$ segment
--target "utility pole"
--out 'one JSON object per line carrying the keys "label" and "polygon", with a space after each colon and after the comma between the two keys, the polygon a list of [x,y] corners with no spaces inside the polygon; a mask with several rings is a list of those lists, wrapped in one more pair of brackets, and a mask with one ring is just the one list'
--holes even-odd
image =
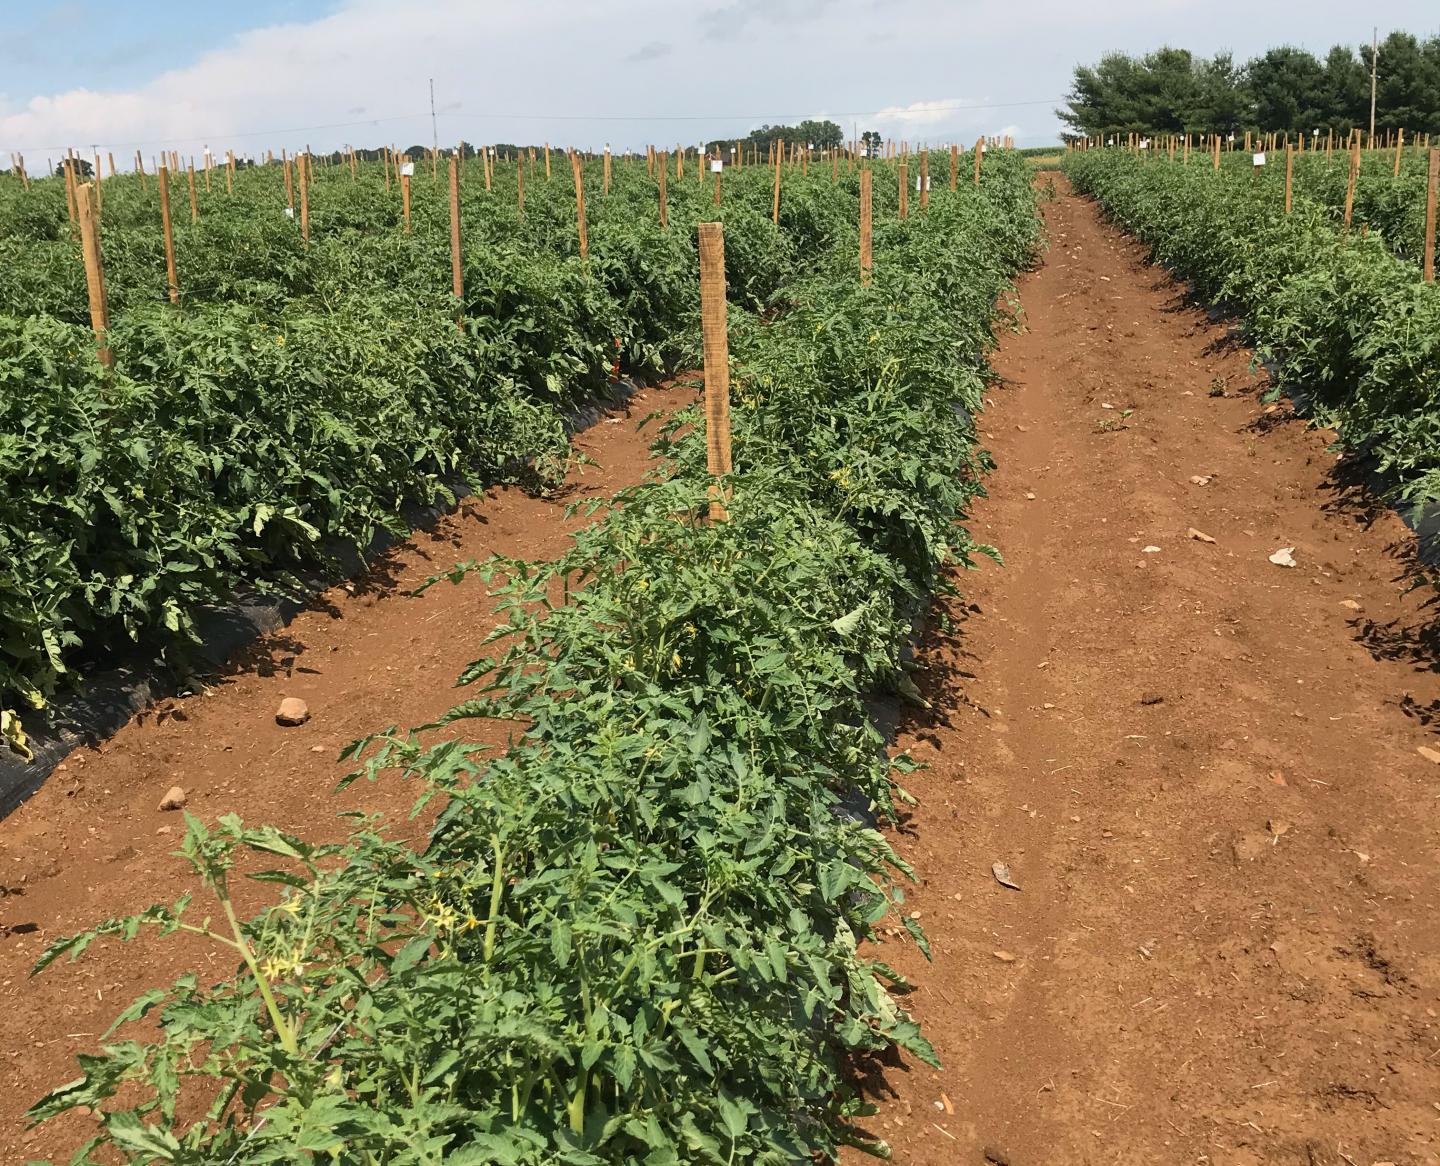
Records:
{"label": "utility pole", "polygon": [[1370,124],[1369,129],[1370,143],[1373,147],[1375,134],[1376,116],[1377,72],[1378,52],[1378,26],[1372,26],[1372,58],[1370,108]]}
{"label": "utility pole", "polygon": [[[432,117],[432,146],[437,156],[438,154],[438,131],[435,111],[434,88],[433,78],[429,79],[430,97],[430,102]],[[1373,131],[1373,107],[1372,109],[1372,133]],[[1373,96],[1372,98],[1372,108],[1373,106]]]}

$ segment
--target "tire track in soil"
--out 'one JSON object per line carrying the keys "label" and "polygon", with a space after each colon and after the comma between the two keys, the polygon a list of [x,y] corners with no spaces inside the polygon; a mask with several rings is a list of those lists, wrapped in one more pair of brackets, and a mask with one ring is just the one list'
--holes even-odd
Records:
{"label": "tire track in soil", "polygon": [[[672,383],[642,390],[597,425],[575,436],[572,445],[597,463],[574,470],[566,490],[549,500],[516,489],[492,488],[379,558],[369,575],[327,591],[285,628],[248,649],[203,694],[163,702],[99,745],[74,752],[37,794],[0,824],[0,923],[19,932],[0,933],[0,1140],[0,1163],[51,1155],[63,1161],[90,1132],[84,1118],[68,1117],[27,1133],[23,1112],[46,1091],[79,1075],[74,1054],[93,1049],[117,1013],[143,991],[191,969],[212,983],[234,970],[227,955],[187,937],[94,944],[75,964],[60,962],[32,981],[28,971],[52,940],[195,889],[188,865],[172,855],[185,829],[179,815],[155,808],[171,784],[185,788],[189,811],[208,822],[233,811],[249,822],[268,822],[313,841],[340,839],[347,828],[336,816],[345,809],[382,812],[394,831],[420,837],[425,822],[404,822],[419,788],[397,780],[356,783],[339,795],[334,784],[349,769],[334,760],[348,742],[372,732],[427,723],[462,699],[454,678],[484,651],[480,642],[498,622],[496,606],[479,580],[436,587],[412,599],[405,592],[459,561],[495,553],[535,560],[558,557],[586,518],[563,514],[569,502],[608,495],[642,478],[654,427],[637,432],[637,422],[651,412],[673,412],[694,399],[694,390]],[[280,728],[273,719],[281,698],[304,698],[312,719],[298,728]],[[509,728],[497,722],[470,721],[463,730],[468,740],[503,745]],[[266,889],[237,878],[233,887],[242,916],[272,897]]]}
{"label": "tire track in soil", "polygon": [[[1330,1166],[1440,1162],[1440,830],[1440,772],[1416,747],[1437,744],[1423,715],[1440,696],[1436,643],[1423,593],[1403,595],[1411,537],[1396,517],[1339,483],[1330,435],[1262,404],[1249,353],[1184,298],[1180,287],[1057,178],[1060,194],[1044,208],[1052,246],[1045,264],[1019,281],[1026,331],[1004,338],[994,366],[1005,379],[980,423],[999,465],[971,528],[1007,558],[959,580],[965,597],[945,603],[959,630],[921,645],[922,684],[935,709],[902,726],[899,745],[930,766],[906,783],[920,801],[897,840],[926,881],[906,894],[932,939],[933,964],[893,937],[879,951],[916,986],[908,1001],[946,1065],[939,1073],[908,1058],[866,1079],[881,1112],[864,1123],[904,1164]],[[1008,861],[1023,892],[1004,890],[990,875],[993,861]],[[1298,568],[1272,566],[1268,554],[1293,545]]]}

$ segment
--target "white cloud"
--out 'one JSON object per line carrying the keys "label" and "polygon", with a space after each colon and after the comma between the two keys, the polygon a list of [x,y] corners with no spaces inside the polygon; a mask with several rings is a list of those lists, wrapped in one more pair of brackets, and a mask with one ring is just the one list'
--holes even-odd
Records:
{"label": "white cloud", "polygon": [[[39,163],[67,147],[113,149],[119,160],[169,149],[197,156],[204,145],[243,152],[391,142],[406,146],[431,141],[428,80],[434,76],[441,140],[552,142],[595,147],[608,140],[618,149],[741,135],[760,123],[796,122],[816,108],[830,108],[848,136],[859,129],[934,144],[1015,130],[1022,145],[1053,141],[1058,128],[1054,113],[1077,61],[1092,61],[1109,48],[1144,51],[1169,41],[1209,53],[1227,46],[1241,59],[1294,37],[1292,13],[1239,0],[1206,0],[1206,21],[1197,23],[1200,0],[1112,0],[1087,8],[1065,0],[1034,0],[1021,21],[1007,0],[638,0],[342,0],[324,17],[252,30],[123,92],[99,92],[77,85],[48,95],[0,94],[0,155],[19,149]],[[1340,0],[1313,0],[1305,31],[1311,49],[1353,38],[1353,8]],[[1433,28],[1433,0],[1394,0],[1387,14],[1397,27]],[[935,97],[935,78],[960,77],[976,99]],[[108,30],[92,22],[93,52],[103,51]]]}

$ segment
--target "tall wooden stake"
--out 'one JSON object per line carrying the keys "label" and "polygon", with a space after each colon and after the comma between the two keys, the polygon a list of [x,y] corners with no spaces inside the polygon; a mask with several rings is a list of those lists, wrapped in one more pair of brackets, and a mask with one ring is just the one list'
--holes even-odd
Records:
{"label": "tall wooden stake", "polygon": [[[704,363],[704,392],[706,419],[707,467],[710,474],[719,478],[732,472],[729,408],[729,362],[723,226],[719,221],[699,224],[699,252]],[[720,486],[712,485],[709,515],[712,521],[725,521],[729,517]]]}
{"label": "tall wooden stake", "polygon": [[401,155],[401,175],[400,179],[404,228],[406,234],[411,233],[411,176],[410,172],[411,166],[406,155]]}
{"label": "tall wooden stake", "polygon": [[463,303],[464,295],[461,222],[459,194],[459,171],[457,159],[453,154],[449,162],[449,171],[450,237],[452,256],[452,290],[456,298]]}
{"label": "tall wooden stake", "polygon": [[983,137],[977,140],[974,150],[974,171],[973,182],[976,187],[980,186],[984,141]]}
{"label": "tall wooden stake", "polygon": [[860,184],[859,228],[860,236],[859,252],[861,281],[863,285],[868,285],[871,277],[872,263],[872,175],[868,167],[862,169],[859,176]]}
{"label": "tall wooden stake", "polygon": [[950,150],[951,161],[950,162],[950,177],[949,188],[952,193],[957,191],[958,187],[958,174],[959,152],[958,144],[952,143]]}
{"label": "tall wooden stake", "polygon": [[1285,184],[1284,196],[1285,200],[1285,212],[1288,216],[1292,210],[1292,187],[1294,154],[1287,142],[1286,153]]}
{"label": "tall wooden stake", "polygon": [[180,301],[170,203],[169,170],[163,162],[159,166],[157,172],[160,194],[160,201],[170,303],[178,305]]}
{"label": "tall wooden stake", "polygon": [[902,159],[898,167],[898,216],[902,221],[908,218],[908,163]]}
{"label": "tall wooden stake", "polygon": [[73,238],[77,223],[78,213],[76,193],[77,186],[74,167],[70,158],[66,157],[62,163],[67,202],[68,219]]}
{"label": "tall wooden stake", "polygon": [[1440,186],[1440,149],[1433,147],[1428,152],[1427,200],[1426,204],[1423,277],[1426,282],[1434,282],[1435,278],[1436,231],[1437,225],[1437,186]]}
{"label": "tall wooden stake", "polygon": [[524,185],[524,157],[523,153],[517,162],[517,211],[523,218],[524,210],[524,200],[525,196]]}
{"label": "tall wooden stake", "polygon": [[659,219],[662,230],[668,230],[668,210],[667,187],[668,153],[662,151],[659,156],[658,180],[659,188]]}
{"label": "tall wooden stake", "polygon": [[580,257],[584,260],[588,258],[588,244],[584,192],[583,171],[582,164],[578,154],[573,154],[571,159],[575,193]]}
{"label": "tall wooden stake", "polygon": [[1350,227],[1352,222],[1354,195],[1356,183],[1360,166],[1360,143],[1357,137],[1351,149],[1343,221],[1347,231]]}
{"label": "tall wooden stake", "polygon": [[104,366],[113,367],[113,356],[106,339],[109,324],[108,309],[100,242],[100,226],[93,206],[91,184],[85,183],[76,188],[76,199],[87,284],[87,291],[92,327],[96,337],[98,358]]}
{"label": "tall wooden stake", "polygon": [[776,149],[773,196],[772,207],[772,222],[778,226],[778,215],[780,199],[781,171],[783,159],[783,141],[777,141]]}
{"label": "tall wooden stake", "polygon": [[310,161],[310,156],[308,152],[297,156],[299,174],[301,226],[302,240],[308,247],[309,233],[309,207],[308,196]]}

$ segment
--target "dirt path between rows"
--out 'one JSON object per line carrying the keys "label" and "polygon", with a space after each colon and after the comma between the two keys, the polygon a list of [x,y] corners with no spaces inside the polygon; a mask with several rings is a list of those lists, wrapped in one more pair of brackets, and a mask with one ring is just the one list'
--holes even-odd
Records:
{"label": "dirt path between rows", "polygon": [[[33,981],[27,975],[36,958],[54,939],[195,889],[188,866],[172,854],[183,832],[180,815],[156,809],[172,784],[186,790],[189,810],[208,823],[231,811],[254,823],[268,822],[314,841],[344,837],[339,812],[358,808],[403,821],[419,790],[398,781],[356,784],[339,796],[332,791],[348,767],[335,763],[341,748],[367,733],[424,724],[459,701],[453,680],[483,652],[481,641],[497,623],[496,606],[481,583],[433,588],[417,598],[405,593],[456,562],[495,553],[536,560],[560,555],[584,518],[565,518],[565,506],[640,481],[655,428],[637,431],[638,421],[653,411],[672,412],[695,397],[688,387],[660,386],[644,390],[573,443],[595,463],[573,471],[568,489],[553,499],[533,498],[516,489],[489,490],[381,559],[370,576],[324,594],[281,633],[260,642],[201,695],[165,702],[98,747],[74,752],[35,797],[0,824],[0,1057],[0,1164],[52,1155],[63,1162],[89,1132],[79,1117],[26,1132],[24,1110],[49,1089],[79,1075],[74,1055],[94,1048],[118,1011],[145,990],[190,969],[217,981],[230,971],[234,957],[180,937],[158,942],[97,944],[76,963],[55,965]],[[281,728],[274,715],[284,696],[306,700],[312,719],[301,727]],[[467,722],[467,739],[503,744],[505,728],[493,722]],[[264,889],[238,885],[243,905],[267,897]]]}
{"label": "dirt path between rows", "polygon": [[[1418,1166],[1440,1162],[1440,850],[1440,767],[1416,751],[1433,745],[1440,648],[1422,592],[1402,598],[1409,536],[1398,520],[1338,484],[1326,435],[1259,401],[1249,357],[1085,202],[1064,191],[1045,208],[1052,245],[1046,263],[1019,283],[1027,330],[1004,341],[996,365],[1005,380],[981,423],[1000,466],[974,519],[976,535],[1001,547],[1008,566],[963,577],[956,635],[924,645],[925,691],[937,711],[903,728],[900,744],[931,767],[906,783],[920,801],[898,840],[926,880],[907,897],[934,943],[933,964],[896,940],[882,949],[916,984],[909,1000],[946,1065],[940,1073],[907,1060],[869,1081],[882,1110],[866,1127],[892,1142],[899,1164],[1318,1166]],[[994,861],[1007,862],[1021,891],[1003,889],[991,874]],[[1269,554],[1293,546],[1297,568],[1273,566]]]}

